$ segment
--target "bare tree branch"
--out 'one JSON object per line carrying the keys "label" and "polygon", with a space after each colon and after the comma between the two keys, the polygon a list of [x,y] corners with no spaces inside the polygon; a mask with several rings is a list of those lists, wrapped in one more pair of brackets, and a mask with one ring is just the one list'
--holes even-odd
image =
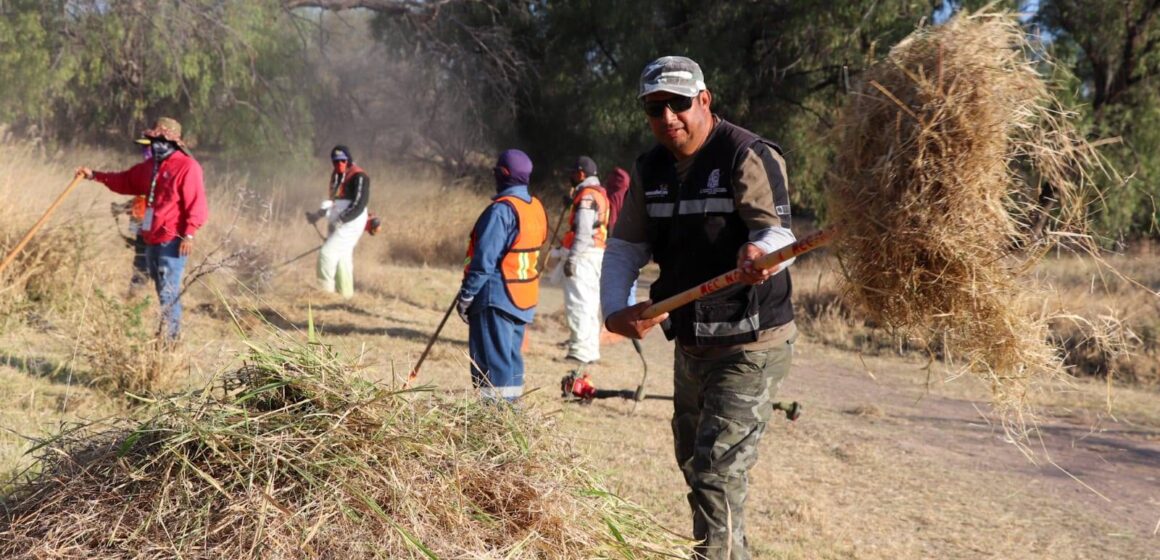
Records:
{"label": "bare tree branch", "polygon": [[309,7],[332,11],[338,11],[354,9],[366,9],[382,13],[400,15],[435,11],[444,4],[448,4],[459,0],[285,0],[282,5],[289,10]]}

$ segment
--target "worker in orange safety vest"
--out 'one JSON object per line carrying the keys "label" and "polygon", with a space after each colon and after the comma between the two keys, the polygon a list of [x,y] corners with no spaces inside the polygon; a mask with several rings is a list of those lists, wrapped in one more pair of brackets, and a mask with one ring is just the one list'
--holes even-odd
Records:
{"label": "worker in orange safety vest", "polygon": [[574,195],[568,223],[569,229],[563,240],[563,247],[567,254],[563,267],[564,277],[565,312],[570,333],[565,359],[585,364],[596,362],[600,357],[600,333],[602,322],[600,311],[600,274],[610,221],[610,204],[607,194],[598,177],[597,165],[590,157],[580,156],[570,172]]}
{"label": "worker in orange safety vest", "polygon": [[524,367],[521,348],[526,326],[533,320],[539,297],[539,273],[537,264],[540,250],[547,239],[547,217],[541,202],[527,191],[533,163],[523,151],[513,149],[502,152],[493,170],[498,194],[478,219],[472,231],[466,257],[463,280],[456,305],[459,315],[469,326],[469,349],[472,382],[484,399],[514,401],[523,395]]}

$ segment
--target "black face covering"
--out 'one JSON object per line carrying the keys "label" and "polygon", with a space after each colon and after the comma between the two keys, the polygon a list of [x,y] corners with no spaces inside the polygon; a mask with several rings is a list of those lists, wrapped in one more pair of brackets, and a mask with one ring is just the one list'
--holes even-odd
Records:
{"label": "black face covering", "polygon": [[151,139],[150,144],[154,160],[157,162],[161,162],[171,155],[176,151],[176,145],[169,141],[162,139]]}

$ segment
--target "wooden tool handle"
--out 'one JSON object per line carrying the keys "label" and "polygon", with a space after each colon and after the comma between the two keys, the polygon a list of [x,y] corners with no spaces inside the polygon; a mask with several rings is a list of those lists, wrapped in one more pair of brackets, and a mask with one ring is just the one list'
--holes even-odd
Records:
{"label": "wooden tool handle", "polygon": [[448,320],[451,314],[456,308],[458,301],[458,292],[443,316],[438,326],[429,339],[427,345],[413,368],[409,373],[408,377],[404,384],[405,389],[417,378],[420,368],[425,360]]}
{"label": "wooden tool handle", "polygon": [[2,273],[14,260],[24,247],[66,197],[79,183],[83,176],[78,173],[64,190],[49,207],[40,218],[9,253],[0,264],[0,273]]}
{"label": "wooden tool handle", "polygon": [[[652,305],[642,312],[642,318],[651,319],[739,282],[742,273],[739,269],[735,269]],[[772,268],[785,261],[828,244],[834,239],[838,231],[835,226],[814,233],[779,250],[759,257],[754,263],[757,268],[764,270]]]}

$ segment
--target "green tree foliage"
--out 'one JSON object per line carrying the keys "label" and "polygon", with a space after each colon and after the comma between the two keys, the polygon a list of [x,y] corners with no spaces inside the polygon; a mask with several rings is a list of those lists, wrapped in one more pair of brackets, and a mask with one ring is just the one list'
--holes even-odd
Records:
{"label": "green tree foliage", "polygon": [[1125,185],[1108,185],[1105,201],[1093,209],[1100,232],[1115,238],[1144,234],[1156,235],[1158,200],[1160,196],[1160,48],[1160,0],[1046,0],[1041,3],[1034,22],[1044,29],[1054,54],[1072,69],[1078,101],[1088,103],[1086,116],[1093,138],[1121,138],[1122,142],[1104,150],[1118,170],[1131,177]]}
{"label": "green tree foliage", "polygon": [[[690,56],[704,67],[718,113],[782,143],[788,152],[795,200],[805,210],[819,210],[824,171],[830,151],[825,139],[846,85],[865,66],[940,6],[942,1],[886,0],[862,3],[837,0],[728,3],[696,1],[646,0],[626,4],[609,0],[576,0],[553,2],[474,2],[444,6],[436,24],[428,24],[430,15],[385,13],[379,18],[385,40],[396,41],[398,37],[422,37],[428,53],[440,53],[428,61],[482,104],[464,103],[477,121],[499,130],[492,138],[528,149],[537,163],[538,176],[560,175],[561,168],[580,154],[593,155],[605,170],[615,165],[626,167],[651,141],[636,95],[639,72],[649,60],[669,53]],[[513,112],[515,129],[502,128],[509,112]]]}
{"label": "green tree foliage", "polygon": [[180,118],[196,140],[206,147],[293,143],[304,107],[295,94],[297,69],[301,67],[294,36],[289,29],[271,24],[283,14],[277,2],[225,2],[213,0],[152,1],[138,0],[76,0],[60,1],[10,0],[3,3],[4,17],[0,19],[0,90],[0,117],[18,131],[54,140],[123,141],[162,113]]}
{"label": "green tree foliage", "polygon": [[[204,149],[235,148],[303,154],[343,141],[368,157],[438,165],[456,177],[477,176],[499,149],[515,146],[529,151],[537,163],[537,185],[558,184],[564,166],[581,153],[594,156],[604,169],[626,166],[652,142],[635,95],[639,71],[647,61],[665,54],[687,55],[703,65],[718,114],[779,142],[787,152],[793,199],[799,213],[824,214],[822,198],[831,151],[830,130],[851,83],[917,25],[944,17],[953,9],[976,9],[988,0],[775,0],[759,2],[564,0],[45,0],[0,0],[0,121],[16,132],[55,140],[121,142],[158,114],[171,114],[183,120]],[[1109,185],[1106,201],[1093,211],[1101,231],[1112,237],[1155,232],[1156,200],[1160,194],[1160,48],[1160,0],[1003,0],[994,6],[1033,12],[1027,25],[1039,29],[1053,53],[1071,71],[1056,78],[1080,106],[1092,139],[1119,137],[1124,141],[1105,148],[1115,164],[1133,179],[1125,186]]]}

